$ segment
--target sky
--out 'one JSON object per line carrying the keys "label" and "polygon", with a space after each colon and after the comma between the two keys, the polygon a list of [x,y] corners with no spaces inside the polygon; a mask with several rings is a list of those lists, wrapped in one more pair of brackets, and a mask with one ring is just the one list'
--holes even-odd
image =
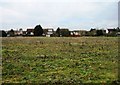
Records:
{"label": "sky", "polygon": [[63,28],[68,28],[71,30],[89,30],[92,28],[101,28],[99,29],[105,28],[103,29],[109,28],[113,28],[118,26],[118,1],[120,0],[0,0],[0,29],[5,30],[15,29],[16,30],[21,28],[24,30],[26,30],[28,28],[34,28],[35,26],[40,24],[43,28],[50,28],[57,29],[58,27]]}

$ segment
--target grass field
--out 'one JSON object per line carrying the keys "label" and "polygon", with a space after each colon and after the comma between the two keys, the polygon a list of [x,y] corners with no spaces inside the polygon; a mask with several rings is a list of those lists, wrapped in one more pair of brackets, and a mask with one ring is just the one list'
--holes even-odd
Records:
{"label": "grass field", "polygon": [[57,38],[53,37],[47,38],[49,37],[9,37],[7,38],[2,38],[2,68],[3,66],[2,73],[2,82],[5,83],[57,83],[68,83],[66,82],[73,83],[77,83],[77,84],[82,82],[85,83],[109,83],[113,81],[117,80],[118,72],[117,55],[118,57],[118,42],[117,37],[72,37],[61,37]]}

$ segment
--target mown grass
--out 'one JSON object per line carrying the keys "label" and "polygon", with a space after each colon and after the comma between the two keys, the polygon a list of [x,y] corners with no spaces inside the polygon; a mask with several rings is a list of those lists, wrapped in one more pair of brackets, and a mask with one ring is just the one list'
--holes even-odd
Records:
{"label": "mown grass", "polygon": [[83,37],[73,38],[71,37],[67,38],[59,37],[61,38],[49,37],[51,38],[43,37],[12,37],[14,38],[8,37],[10,38],[3,38],[2,41],[2,82],[5,83],[52,83],[59,82],[68,83],[66,82],[73,83],[77,83],[77,84],[82,82],[85,83],[109,83],[113,81],[117,80],[118,72],[118,65],[117,61],[118,51],[118,42],[117,37]]}

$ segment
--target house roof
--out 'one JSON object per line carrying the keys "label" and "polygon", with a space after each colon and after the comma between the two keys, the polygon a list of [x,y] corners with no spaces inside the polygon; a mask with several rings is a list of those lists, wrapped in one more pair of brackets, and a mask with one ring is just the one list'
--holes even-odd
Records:
{"label": "house roof", "polygon": [[59,30],[61,31],[69,31],[69,29],[65,28],[61,29]]}
{"label": "house roof", "polygon": [[43,29],[44,34],[53,34],[54,30],[51,28],[47,29]]}
{"label": "house roof", "polygon": [[73,30],[73,32],[86,32],[86,30]]}
{"label": "house roof", "polygon": [[108,31],[117,31],[117,29],[108,29]]}
{"label": "house roof", "polygon": [[55,31],[51,28],[47,29],[44,29],[42,30],[46,32],[51,31]]}
{"label": "house roof", "polygon": [[27,29],[27,32],[34,32],[34,29]]}

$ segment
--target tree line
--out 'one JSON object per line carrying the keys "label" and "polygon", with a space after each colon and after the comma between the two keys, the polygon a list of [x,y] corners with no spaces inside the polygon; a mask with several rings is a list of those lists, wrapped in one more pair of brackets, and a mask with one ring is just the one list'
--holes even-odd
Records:
{"label": "tree line", "polygon": [[[106,30],[100,29],[92,29],[91,27],[90,31],[84,31],[84,35],[82,32],[81,35],[82,36],[116,36],[120,34],[120,30],[118,26],[115,30],[115,28],[113,29],[109,29],[108,31],[110,32],[106,33]],[[57,37],[62,37],[60,36],[65,37],[74,37],[78,35],[74,34],[77,32],[73,31],[69,31],[69,29],[60,29],[60,27],[56,28],[58,29],[50,36]],[[32,36],[43,36],[44,32],[44,30],[41,25],[36,25],[33,32],[35,34]],[[7,37],[7,36],[9,33],[11,37],[14,37],[15,36],[14,31],[12,28],[11,30],[6,33],[3,29],[0,34],[2,34],[0,36],[3,37]],[[30,36],[29,33],[30,35],[29,31],[26,35],[23,36]]]}

